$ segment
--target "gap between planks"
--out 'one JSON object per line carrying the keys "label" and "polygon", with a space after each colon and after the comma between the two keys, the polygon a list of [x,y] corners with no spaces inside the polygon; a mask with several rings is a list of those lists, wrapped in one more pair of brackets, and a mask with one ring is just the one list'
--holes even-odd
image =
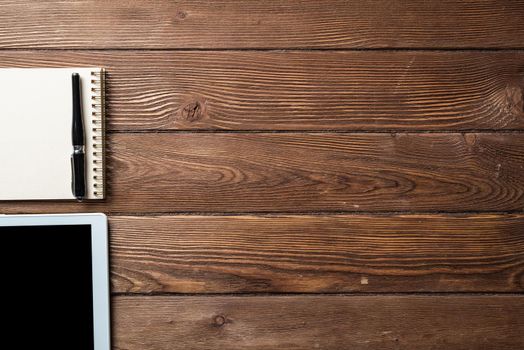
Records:
{"label": "gap between planks", "polygon": [[152,129],[130,130],[109,130],[105,133],[112,134],[154,134],[158,133],[167,134],[331,134],[329,133],[338,134],[471,134],[483,134],[481,133],[490,134],[496,133],[505,134],[517,134],[524,133],[523,129],[491,129],[441,130],[398,130],[394,129],[378,130],[348,130],[326,129],[296,130],[256,130],[252,129],[240,130],[214,129],[182,129],[176,130]]}
{"label": "gap between planks", "polygon": [[70,52],[81,51],[102,52],[106,51],[141,52],[233,52],[306,52],[384,52],[454,52],[520,52],[524,51],[524,47],[500,48],[478,47],[469,47],[459,48],[455,47],[439,48],[428,48],[418,47],[411,48],[407,47],[391,48],[325,48],[303,47],[292,47],[282,48],[274,47],[264,48],[260,47],[242,48],[218,48],[147,48],[120,48],[116,47],[98,48],[81,47],[75,48],[63,48],[59,47],[47,48],[34,47],[14,48],[10,48],[0,47],[0,52],[21,51],[40,51],[45,52],[49,51]]}
{"label": "gap between planks", "polygon": [[135,292],[112,292],[110,297],[131,297],[135,298],[146,297],[164,297],[168,296],[179,297],[212,297],[214,296],[243,298],[248,297],[291,297],[324,296],[357,297],[367,297],[410,296],[445,297],[451,296],[456,297],[485,296],[488,297],[505,296],[524,296],[524,292],[443,292],[438,291],[434,292],[353,292],[355,293],[347,292],[342,293],[340,292],[238,292],[234,293],[230,292],[190,293],[166,292],[155,292],[149,293]]}

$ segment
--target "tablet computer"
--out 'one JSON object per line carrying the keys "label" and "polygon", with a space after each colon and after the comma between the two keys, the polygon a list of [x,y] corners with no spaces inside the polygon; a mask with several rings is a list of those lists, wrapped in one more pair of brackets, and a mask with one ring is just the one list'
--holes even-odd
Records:
{"label": "tablet computer", "polygon": [[22,349],[63,349],[110,350],[110,332],[107,217],[102,214],[73,214],[69,215],[0,215],[0,236],[1,248],[0,261],[2,272],[1,296],[3,325],[1,329],[2,341],[7,344],[15,344]]}

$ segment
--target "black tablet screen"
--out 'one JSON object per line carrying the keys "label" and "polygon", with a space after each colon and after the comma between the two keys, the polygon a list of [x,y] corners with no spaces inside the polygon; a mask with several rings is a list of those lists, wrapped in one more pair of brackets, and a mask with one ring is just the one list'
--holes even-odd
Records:
{"label": "black tablet screen", "polygon": [[60,226],[34,226],[0,227],[1,252],[0,257],[2,276],[1,294],[2,308],[1,317],[4,325],[1,329],[3,344],[17,344],[18,349],[85,349],[93,350],[93,316],[91,242],[91,225],[62,225]]}

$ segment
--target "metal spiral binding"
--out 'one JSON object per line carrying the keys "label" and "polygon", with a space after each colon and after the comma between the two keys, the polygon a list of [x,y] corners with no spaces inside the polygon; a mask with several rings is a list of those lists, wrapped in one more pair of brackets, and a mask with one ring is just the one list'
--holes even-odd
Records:
{"label": "metal spiral binding", "polygon": [[105,103],[104,105],[105,95],[105,72],[103,69],[99,71],[91,71],[91,91],[92,137],[91,143],[92,147],[92,168],[93,176],[92,187],[92,192],[95,198],[104,198],[104,131]]}

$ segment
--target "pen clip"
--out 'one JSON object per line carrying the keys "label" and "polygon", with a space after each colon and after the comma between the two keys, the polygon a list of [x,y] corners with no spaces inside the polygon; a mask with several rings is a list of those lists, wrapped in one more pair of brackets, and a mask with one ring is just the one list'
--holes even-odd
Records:
{"label": "pen clip", "polygon": [[71,180],[71,189],[73,196],[76,196],[75,189],[75,169],[73,156],[72,154],[70,158],[71,166],[71,175],[72,173]]}

